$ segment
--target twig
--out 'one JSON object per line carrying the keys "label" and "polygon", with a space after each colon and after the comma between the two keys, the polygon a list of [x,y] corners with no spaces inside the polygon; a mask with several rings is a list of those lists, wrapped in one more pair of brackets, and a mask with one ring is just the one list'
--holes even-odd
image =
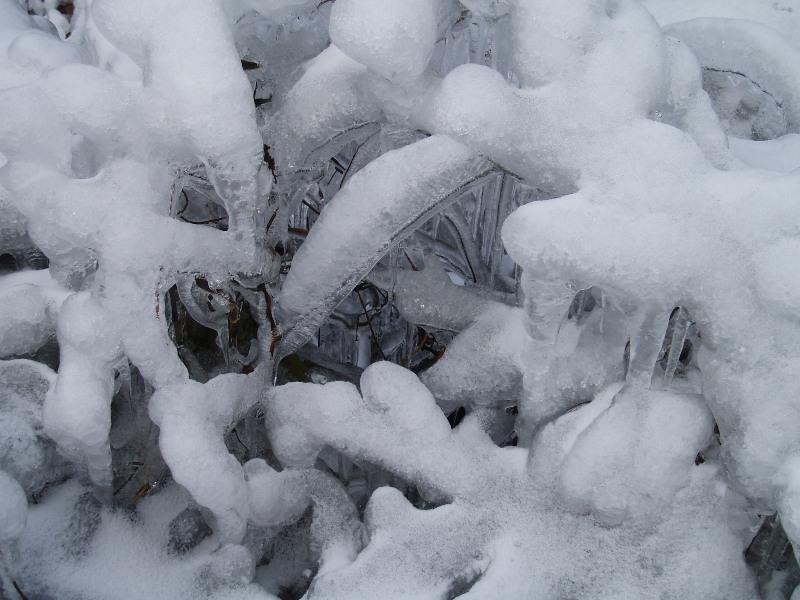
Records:
{"label": "twig", "polygon": [[374,330],[372,325],[372,321],[371,316],[368,311],[359,290],[356,290],[356,293],[364,312],[370,332],[372,338],[377,348],[382,360],[387,360],[384,354]]}

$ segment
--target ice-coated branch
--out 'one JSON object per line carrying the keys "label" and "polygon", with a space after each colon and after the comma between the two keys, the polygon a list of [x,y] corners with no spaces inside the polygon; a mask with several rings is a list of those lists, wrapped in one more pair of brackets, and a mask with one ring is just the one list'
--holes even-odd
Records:
{"label": "ice-coated branch", "polygon": [[[491,163],[461,144],[443,136],[434,136],[383,155],[354,176],[325,209],[293,261],[292,269],[285,281],[278,299],[280,329],[283,337],[275,352],[278,360],[299,348],[330,313],[392,246],[401,240],[418,224],[446,206],[448,201],[454,200],[457,191],[489,172],[493,167]],[[324,263],[317,260],[321,254],[330,258]]]}
{"label": "ice-coated branch", "polygon": [[296,467],[312,466],[321,450],[328,445],[357,461],[367,461],[381,466],[420,488],[421,494],[431,499],[468,498],[476,485],[482,485],[473,476],[478,471],[490,479],[503,476],[505,469],[499,468],[502,451],[475,427],[465,427],[453,432],[432,395],[413,373],[391,363],[381,362],[370,366],[361,377],[361,395],[354,385],[336,382],[323,385],[293,383],[273,388],[265,402],[266,422],[274,452],[284,465]]}
{"label": "ice-coated branch", "polygon": [[163,457],[170,467],[175,480],[189,490],[195,500],[212,511],[216,520],[215,530],[222,542],[239,543],[244,535],[249,515],[248,489],[242,465],[226,449],[224,438],[229,429],[259,400],[260,388],[266,384],[263,369],[248,375],[220,375],[204,385],[190,380],[160,388],[150,400],[149,415],[160,428],[159,443]]}

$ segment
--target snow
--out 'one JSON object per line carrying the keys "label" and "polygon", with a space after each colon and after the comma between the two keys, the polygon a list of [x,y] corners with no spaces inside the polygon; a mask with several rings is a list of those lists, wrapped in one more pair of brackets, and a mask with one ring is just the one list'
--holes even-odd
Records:
{"label": "snow", "polygon": [[[60,597],[125,600],[145,592],[150,598],[171,599],[182,597],[240,600],[275,598],[249,582],[255,567],[243,546],[224,546],[215,552],[206,545],[187,556],[173,554],[167,547],[167,531],[170,520],[186,507],[189,497],[178,487],[167,488],[159,496],[143,500],[135,517],[126,511],[98,507],[89,510],[84,506],[86,490],[73,481],[50,491],[42,503],[31,509],[25,538],[20,542],[20,554],[23,558],[20,580],[27,583],[27,594],[51,595],[56,591]],[[82,568],[75,569],[76,560],[80,561]]]}
{"label": "snow", "polygon": [[164,458],[170,466],[175,480],[189,490],[196,501],[211,510],[216,520],[216,531],[223,540],[238,543],[243,538],[249,514],[248,491],[242,466],[226,449],[223,437],[257,399],[256,378],[232,375],[220,375],[206,385],[188,381],[160,389],[150,400],[149,411],[151,418],[160,428],[159,444]]}
{"label": "snow", "polygon": [[47,270],[38,271],[21,271],[0,277],[0,356],[22,355],[37,350],[55,335],[56,323],[60,307],[70,292],[59,285]]}
{"label": "snow", "polygon": [[5,471],[0,470],[0,543],[6,544],[13,539],[18,537],[25,529],[28,510],[28,506],[24,491],[16,481]]}
{"label": "snow", "polygon": [[27,360],[0,361],[0,406],[2,410],[0,417],[0,461],[7,472],[16,479],[26,492],[31,494],[40,490],[52,480],[69,473],[57,455],[53,443],[42,431],[42,407],[46,394],[56,377],[54,372],[42,364]]}
{"label": "snow", "polygon": [[389,0],[343,0],[334,4],[331,15],[330,35],[333,43],[347,55],[388,80],[402,85],[412,82],[422,74],[431,58],[438,31],[437,16],[446,0],[410,0],[400,3]]}
{"label": "snow", "polygon": [[[793,2],[468,0],[461,7],[451,0],[337,0],[332,6],[304,0],[77,2],[69,19],[54,2],[0,0],[0,252],[37,248],[48,258],[49,269],[0,275],[0,356],[26,358],[0,361],[0,574],[5,589],[13,578],[30,597],[269,598],[279,594],[317,598],[656,598],[751,599],[763,592],[743,556],[763,515],[776,510],[791,543],[800,543],[800,454],[798,169],[799,9]],[[351,362],[364,366],[392,326],[392,360],[419,369],[425,334],[448,341],[420,375],[392,361],[374,362],[350,382],[276,384],[295,355],[363,279],[384,305],[337,315],[363,333]],[[492,213],[509,260],[478,217],[454,228],[450,258],[422,225],[452,205],[473,212],[501,169],[537,190],[536,203],[514,196]],[[191,346],[179,318],[215,330],[224,360],[201,382],[190,378]],[[462,250],[467,262],[498,258],[487,274],[493,293],[456,264]],[[215,217],[197,225],[183,217],[195,185]],[[169,535],[182,517],[205,533],[182,548]],[[57,373],[31,359],[56,336],[59,352]],[[237,332],[250,336],[249,357],[235,362]],[[145,484],[134,494],[126,487],[141,466]],[[467,415],[453,428],[445,415],[461,407]]]}

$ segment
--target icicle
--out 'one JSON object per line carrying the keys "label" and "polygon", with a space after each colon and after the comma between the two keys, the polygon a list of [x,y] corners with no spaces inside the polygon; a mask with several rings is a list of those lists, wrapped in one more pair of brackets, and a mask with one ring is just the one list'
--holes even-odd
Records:
{"label": "icicle", "polygon": [[670,384],[678,366],[684,345],[688,335],[691,322],[688,314],[683,308],[679,308],[675,315],[673,322],[672,334],[668,352],[666,366],[663,378],[663,386],[665,390]]}
{"label": "icicle", "polygon": [[546,381],[551,365],[556,357],[555,344],[560,326],[567,313],[574,298],[577,286],[550,274],[537,277],[528,273],[523,276],[525,296],[525,309],[528,315],[528,332],[530,339],[526,352],[525,388],[528,392],[520,404],[520,415],[517,428],[521,445],[529,445],[536,429],[562,412],[565,408],[560,397],[556,398],[548,396]]}
{"label": "icicle", "polygon": [[626,380],[627,384],[646,389],[650,388],[654,367],[658,358],[669,321],[669,314],[659,307],[655,306],[649,306],[637,310],[632,316],[630,347],[630,361]]}

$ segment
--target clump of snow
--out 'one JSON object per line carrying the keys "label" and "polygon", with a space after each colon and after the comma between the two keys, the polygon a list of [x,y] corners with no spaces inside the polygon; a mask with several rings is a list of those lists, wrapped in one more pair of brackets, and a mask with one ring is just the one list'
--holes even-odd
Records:
{"label": "clump of snow", "polygon": [[330,36],[334,44],[349,56],[388,80],[401,84],[408,84],[421,75],[426,68],[433,53],[433,48],[437,38],[439,14],[448,2],[444,0],[411,0],[399,3],[388,0],[342,0],[334,4],[331,15]]}
{"label": "clump of snow", "polygon": [[55,282],[47,270],[23,271],[0,277],[0,356],[20,355],[33,352],[47,343],[55,334],[58,313],[62,302],[70,293]]}

